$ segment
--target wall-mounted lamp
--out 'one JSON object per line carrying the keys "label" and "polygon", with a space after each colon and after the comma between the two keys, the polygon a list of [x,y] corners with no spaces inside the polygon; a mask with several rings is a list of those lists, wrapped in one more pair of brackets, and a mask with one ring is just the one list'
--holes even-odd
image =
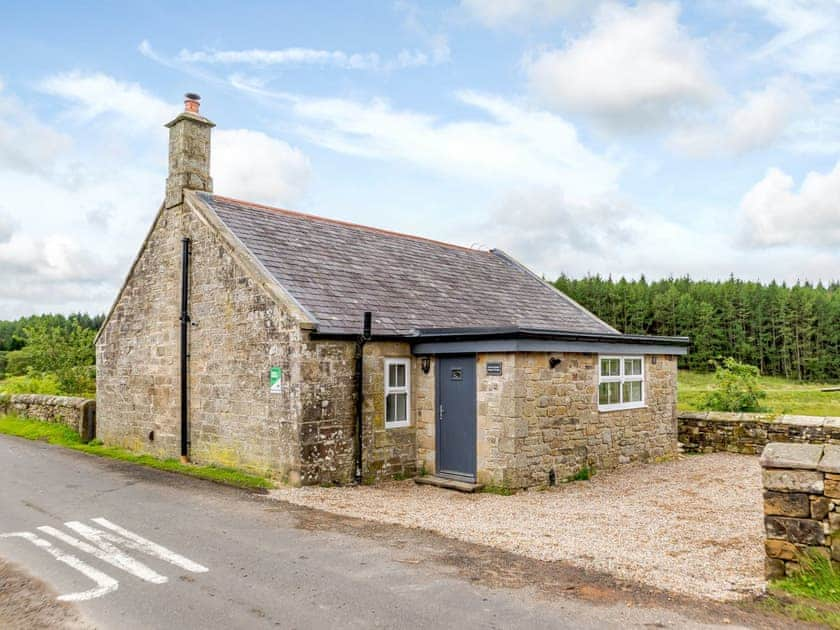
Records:
{"label": "wall-mounted lamp", "polygon": [[552,370],[553,369],[562,362],[561,358],[553,356],[549,358],[549,366]]}
{"label": "wall-mounted lamp", "polygon": [[430,370],[430,357],[428,356],[425,356],[421,357],[421,368],[424,374],[428,374]]}

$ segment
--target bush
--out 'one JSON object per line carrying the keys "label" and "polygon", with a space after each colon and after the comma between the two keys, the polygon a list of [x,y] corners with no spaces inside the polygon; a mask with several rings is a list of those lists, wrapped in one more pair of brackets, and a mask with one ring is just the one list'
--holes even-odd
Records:
{"label": "bush", "polygon": [[25,349],[6,352],[5,363],[4,376],[22,376],[26,374],[32,363],[32,357],[30,352]]}
{"label": "bush", "polygon": [[718,364],[715,374],[715,389],[708,396],[702,405],[704,409],[733,412],[761,411],[760,402],[766,397],[766,393],[759,385],[758,378],[760,373],[757,367],[738,362],[732,357],[724,359],[722,366]]}
{"label": "bush", "polygon": [[58,395],[63,394],[58,379],[55,374],[46,374],[44,375],[34,375],[14,376],[6,379],[0,382],[0,392],[8,394],[24,394],[28,393],[33,394]]}

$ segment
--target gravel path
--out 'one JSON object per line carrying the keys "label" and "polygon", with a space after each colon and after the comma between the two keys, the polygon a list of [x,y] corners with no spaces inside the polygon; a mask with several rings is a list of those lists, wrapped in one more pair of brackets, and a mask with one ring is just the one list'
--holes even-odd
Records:
{"label": "gravel path", "polygon": [[427,529],[452,538],[488,545],[541,560],[560,560],[687,595],[731,601],[763,590],[763,519],[760,468],[756,457],[723,453],[683,457],[661,464],[624,466],[618,471],[599,473],[589,481],[569,483],[549,490],[522,492],[509,497],[486,494],[469,495],[415,484],[411,481],[381,483],[375,486],[335,488],[282,488],[272,492],[274,497],[297,504],[364,519]]}

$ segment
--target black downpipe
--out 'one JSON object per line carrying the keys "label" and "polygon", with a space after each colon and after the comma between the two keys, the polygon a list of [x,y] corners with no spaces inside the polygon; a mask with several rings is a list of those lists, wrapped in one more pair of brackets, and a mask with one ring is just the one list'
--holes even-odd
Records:
{"label": "black downpipe", "polygon": [[180,412],[181,418],[181,457],[183,461],[189,458],[189,443],[188,422],[189,418],[188,397],[188,335],[190,322],[189,309],[189,279],[191,247],[190,239],[185,237],[182,242],[181,289],[180,342],[180,399],[181,407]]}
{"label": "black downpipe", "polygon": [[371,338],[372,316],[372,312],[366,311],[364,315],[363,331],[357,341],[356,362],[356,462],[355,481],[360,484],[362,480],[362,468],[363,460],[362,456],[363,400],[363,395],[364,373],[363,365],[364,345]]}

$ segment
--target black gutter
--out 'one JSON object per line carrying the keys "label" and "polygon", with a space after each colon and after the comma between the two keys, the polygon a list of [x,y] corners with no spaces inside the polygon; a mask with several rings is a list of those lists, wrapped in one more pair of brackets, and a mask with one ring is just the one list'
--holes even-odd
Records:
{"label": "black gutter", "polygon": [[[441,341],[457,341],[499,339],[532,339],[610,343],[631,343],[649,345],[690,346],[689,337],[671,336],[628,335],[617,333],[587,333],[513,327],[489,327],[485,328],[451,328],[417,329],[405,334],[373,335],[369,341],[402,341],[411,343]],[[357,335],[340,331],[333,332],[325,330],[311,333],[313,339],[333,339],[352,338]]]}
{"label": "black gutter", "polygon": [[361,483],[362,479],[363,451],[363,442],[362,438],[363,424],[363,396],[364,374],[363,357],[364,359],[364,347],[367,341],[371,340],[372,314],[369,310],[364,313],[362,334],[357,337],[356,364],[356,425],[355,429],[356,439],[356,463],[355,477],[356,483]]}
{"label": "black gutter", "polygon": [[180,341],[180,425],[181,460],[188,461],[189,454],[188,415],[189,411],[188,404],[188,335],[190,319],[189,312],[189,278],[191,246],[190,239],[185,237],[182,242],[181,290]]}

